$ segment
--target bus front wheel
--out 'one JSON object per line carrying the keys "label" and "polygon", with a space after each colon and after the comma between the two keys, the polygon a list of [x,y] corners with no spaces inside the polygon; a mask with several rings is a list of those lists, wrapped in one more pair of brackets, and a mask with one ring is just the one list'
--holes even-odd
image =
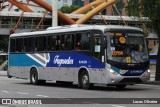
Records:
{"label": "bus front wheel", "polygon": [[84,88],[82,89],[87,89],[87,90],[92,88],[93,86],[94,85],[89,82],[89,76],[87,71],[85,70],[80,74],[80,78],[79,81],[80,87]]}
{"label": "bus front wheel", "polygon": [[36,69],[34,68],[33,68],[30,73],[30,83],[36,85],[46,84],[44,83],[47,81],[43,80],[38,80],[38,73]]}

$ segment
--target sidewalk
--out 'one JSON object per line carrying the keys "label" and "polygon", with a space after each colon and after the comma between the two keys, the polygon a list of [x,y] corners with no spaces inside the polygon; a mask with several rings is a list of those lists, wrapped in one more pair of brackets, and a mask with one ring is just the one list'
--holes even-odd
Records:
{"label": "sidewalk", "polygon": [[146,84],[156,85],[160,85],[160,81],[155,81],[155,75],[151,75],[150,77],[150,81],[147,83]]}
{"label": "sidewalk", "polygon": [[0,69],[0,76],[7,76],[7,71],[1,71]]}
{"label": "sidewalk", "polygon": [[[151,74],[150,79],[150,81],[144,84],[156,85],[160,85],[160,81],[155,81],[155,76]],[[3,76],[7,76],[7,71],[0,71],[0,77]]]}

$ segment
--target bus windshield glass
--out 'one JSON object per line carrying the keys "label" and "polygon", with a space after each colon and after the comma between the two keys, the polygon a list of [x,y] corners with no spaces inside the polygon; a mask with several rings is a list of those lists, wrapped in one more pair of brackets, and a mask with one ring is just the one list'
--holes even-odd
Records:
{"label": "bus windshield glass", "polygon": [[127,33],[115,32],[111,32],[113,33],[108,33],[110,38],[110,42],[109,44],[110,48],[108,52],[109,52],[108,56],[109,60],[110,60],[121,63],[140,63],[148,61],[148,53],[145,41],[145,37],[143,36],[146,36],[142,33]]}

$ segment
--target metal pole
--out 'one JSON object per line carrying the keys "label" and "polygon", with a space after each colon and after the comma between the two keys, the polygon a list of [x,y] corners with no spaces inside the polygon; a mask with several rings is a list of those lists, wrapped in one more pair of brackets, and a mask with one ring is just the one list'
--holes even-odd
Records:
{"label": "metal pole", "polygon": [[58,21],[57,8],[57,0],[52,0],[52,25],[53,27],[58,26]]}

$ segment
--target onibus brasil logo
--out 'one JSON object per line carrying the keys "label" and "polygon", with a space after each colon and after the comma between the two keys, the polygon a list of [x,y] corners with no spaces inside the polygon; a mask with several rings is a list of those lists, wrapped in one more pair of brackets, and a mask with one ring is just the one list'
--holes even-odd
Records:
{"label": "onibus brasil logo", "polygon": [[54,57],[54,59],[53,63],[59,65],[57,66],[61,66],[63,64],[68,64],[66,65],[73,64],[73,62],[74,60],[70,58],[72,57],[70,57],[67,59],[62,59],[58,58],[61,56],[57,55]]}

